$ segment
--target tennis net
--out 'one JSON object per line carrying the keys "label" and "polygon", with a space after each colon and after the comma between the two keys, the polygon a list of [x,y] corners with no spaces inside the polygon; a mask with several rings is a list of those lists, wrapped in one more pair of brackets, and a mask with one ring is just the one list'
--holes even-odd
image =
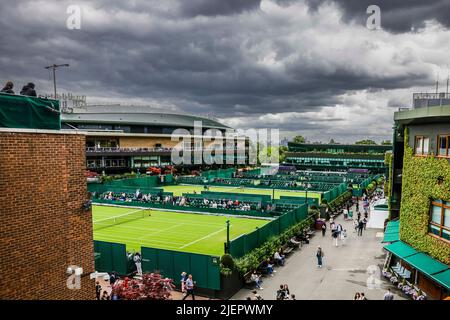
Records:
{"label": "tennis net", "polygon": [[93,221],[93,227],[94,231],[105,228],[124,223],[132,221],[146,217],[148,214],[148,210],[136,210],[129,213],[123,214],[108,218],[102,219],[97,221]]}

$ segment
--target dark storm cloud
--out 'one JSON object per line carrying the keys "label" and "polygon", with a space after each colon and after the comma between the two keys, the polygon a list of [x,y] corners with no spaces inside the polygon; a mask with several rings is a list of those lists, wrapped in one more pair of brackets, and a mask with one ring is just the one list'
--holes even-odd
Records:
{"label": "dark storm cloud", "polygon": [[182,1],[180,11],[184,16],[196,16],[200,15],[207,16],[227,15],[231,14],[240,13],[247,10],[254,10],[258,8],[261,0],[217,0],[190,0],[188,1]]}
{"label": "dark storm cloud", "polygon": [[344,11],[344,16],[347,21],[352,20],[361,25],[365,25],[368,15],[366,11],[369,6],[374,4],[379,6],[381,10],[381,20],[382,28],[395,32],[410,32],[412,28],[416,29],[424,27],[425,21],[434,19],[445,26],[450,27],[450,1],[446,0],[381,0],[377,1],[371,0],[307,0],[308,5],[314,11],[323,3],[336,2]]}
{"label": "dark storm cloud", "polygon": [[[223,120],[230,118],[243,118],[237,126],[251,125],[277,128],[294,131],[298,128],[320,130],[342,119],[341,115],[325,117],[325,121],[316,121],[297,115],[307,112],[319,112],[325,107],[343,104],[343,96],[349,92],[363,90],[373,92],[421,86],[432,82],[433,74],[429,66],[432,62],[423,60],[426,55],[409,48],[402,49],[390,48],[389,34],[380,36],[379,40],[365,39],[367,29],[334,23],[331,27],[343,30],[328,30],[327,20],[302,11],[301,1],[277,1],[281,7],[267,9],[268,2],[259,7],[261,1],[226,1],[220,0],[168,1],[79,1],[82,11],[82,30],[67,30],[66,23],[68,1],[31,1],[12,2],[0,11],[0,80],[13,79],[18,87],[29,81],[36,82],[39,92],[52,92],[51,76],[43,67],[53,63],[69,63],[71,68],[58,70],[58,85],[61,90],[94,97],[151,100],[175,106],[182,112],[203,115],[209,113]],[[273,113],[277,115],[292,113],[292,117],[263,117]],[[347,15],[356,10],[348,4]],[[310,1],[312,7],[317,7],[320,2]]]}

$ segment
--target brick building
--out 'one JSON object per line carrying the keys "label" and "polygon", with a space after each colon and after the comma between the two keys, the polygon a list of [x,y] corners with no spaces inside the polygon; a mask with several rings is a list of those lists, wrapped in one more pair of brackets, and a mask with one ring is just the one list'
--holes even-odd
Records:
{"label": "brick building", "polygon": [[[5,127],[6,120],[0,119],[0,156],[0,192],[1,196],[0,219],[0,299],[95,299],[95,282],[89,278],[89,273],[94,272],[94,256],[91,211],[83,208],[88,198],[85,174],[85,135],[75,132],[62,132],[58,130],[20,129]],[[80,289],[68,289],[67,282],[69,277],[67,270],[72,265],[80,267],[84,270],[80,278]],[[0,107],[12,102],[3,101],[3,94],[0,98]],[[16,99],[33,99],[19,97]]]}

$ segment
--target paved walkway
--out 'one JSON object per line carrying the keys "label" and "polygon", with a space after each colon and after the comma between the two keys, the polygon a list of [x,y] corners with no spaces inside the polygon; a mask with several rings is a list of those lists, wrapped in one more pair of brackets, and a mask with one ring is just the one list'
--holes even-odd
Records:
{"label": "paved walkway", "polygon": [[[344,221],[342,214],[334,220],[342,225],[347,231],[347,238],[345,244],[339,241],[339,246],[335,248],[327,222],[327,234],[323,237],[320,231],[316,232],[310,243],[293,253],[287,258],[285,266],[276,268],[275,277],[263,277],[263,290],[258,290],[263,299],[270,300],[275,299],[277,289],[282,284],[289,284],[290,292],[296,295],[296,299],[315,300],[352,300],[356,292],[363,292],[368,300],[381,300],[388,287],[392,289],[396,300],[403,300],[402,294],[380,275],[381,284],[379,289],[369,289],[366,284],[369,277],[368,266],[379,266],[380,274],[386,255],[382,250],[383,244],[381,244],[382,230],[378,229],[368,229],[363,231],[363,235],[359,237],[354,230],[353,221]],[[316,251],[319,245],[323,248],[324,252],[323,266],[320,270],[317,266]],[[232,298],[240,300],[252,295],[250,289],[242,289]]]}

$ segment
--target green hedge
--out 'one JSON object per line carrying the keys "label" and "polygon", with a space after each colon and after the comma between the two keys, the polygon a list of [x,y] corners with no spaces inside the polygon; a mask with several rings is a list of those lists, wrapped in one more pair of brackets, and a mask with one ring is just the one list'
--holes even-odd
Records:
{"label": "green hedge", "polygon": [[352,193],[351,191],[347,191],[345,192],[332,201],[328,203],[322,202],[326,204],[327,204],[329,208],[331,211],[335,211],[335,209],[343,204],[347,201],[352,197]]}
{"label": "green hedge", "polygon": [[279,235],[270,239],[260,246],[239,259],[235,259],[235,266],[237,271],[242,275],[252,270],[255,270],[265,258],[271,257],[282,245],[288,242],[290,238],[297,234],[302,230],[308,228],[313,222],[314,220],[311,216],[306,219],[291,227]]}
{"label": "green hedge", "polygon": [[[413,154],[413,149],[407,145],[407,135],[405,131],[405,147],[402,182],[402,193],[400,219],[400,239],[414,247],[447,264],[450,264],[450,245],[428,234],[429,219],[432,199],[440,199],[446,201],[450,201],[450,165],[446,159],[437,158],[433,156],[423,157],[415,157]],[[443,177],[444,181],[440,186],[438,183],[438,177]]]}

